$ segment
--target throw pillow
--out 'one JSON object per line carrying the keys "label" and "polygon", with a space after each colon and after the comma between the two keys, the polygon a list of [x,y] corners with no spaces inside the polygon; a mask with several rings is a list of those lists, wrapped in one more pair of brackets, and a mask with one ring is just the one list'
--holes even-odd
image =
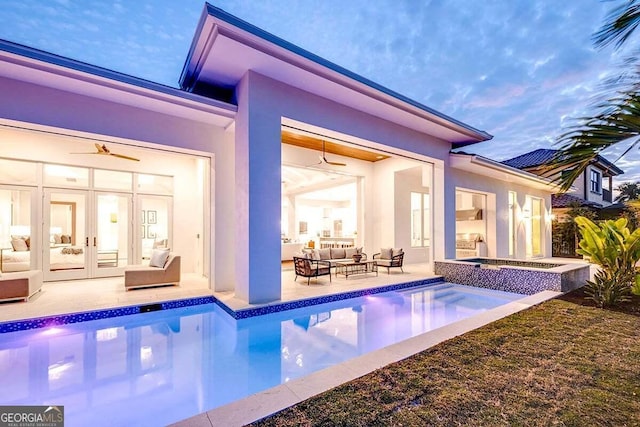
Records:
{"label": "throw pillow", "polygon": [[345,257],[343,258],[351,258],[357,253],[357,248],[348,248],[346,249],[345,250]]}
{"label": "throw pillow", "polygon": [[157,249],[153,251],[150,259],[149,266],[154,267],[164,268],[169,256],[169,251],[167,250]]}
{"label": "throw pillow", "polygon": [[382,248],[380,251],[380,258],[383,259],[391,259],[392,257],[392,248]]}
{"label": "throw pillow", "polygon": [[18,238],[20,239],[12,239],[11,243],[14,251],[17,252],[29,251],[29,247],[27,246],[26,241],[22,238]]}
{"label": "throw pillow", "polygon": [[403,254],[403,249],[401,248],[393,248],[392,251],[392,257],[395,256],[402,254]]}
{"label": "throw pillow", "polygon": [[313,249],[311,259],[314,260],[321,260],[320,254],[318,249]]}
{"label": "throw pillow", "polygon": [[342,259],[346,258],[345,249],[341,248],[330,248],[330,258],[333,259]]}
{"label": "throw pillow", "polygon": [[319,250],[320,258],[322,260],[327,260],[331,259],[331,253],[330,248],[324,248]]}
{"label": "throw pillow", "polygon": [[71,243],[71,240],[69,235],[62,235],[60,236],[61,242],[62,244],[66,244]]}

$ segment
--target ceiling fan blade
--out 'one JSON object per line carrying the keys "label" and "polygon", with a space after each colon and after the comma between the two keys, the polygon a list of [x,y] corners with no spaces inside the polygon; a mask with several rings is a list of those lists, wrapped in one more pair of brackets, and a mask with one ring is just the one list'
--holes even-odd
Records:
{"label": "ceiling fan blade", "polygon": [[112,156],[124,159],[135,161],[139,161],[141,160],[133,157],[132,157],[124,155],[113,153],[111,152],[107,154],[109,154]]}
{"label": "ceiling fan blade", "polygon": [[326,161],[327,164],[335,166],[347,166],[346,163],[336,162]]}
{"label": "ceiling fan blade", "polygon": [[70,153],[68,154],[105,154],[107,153],[97,152],[72,152]]}

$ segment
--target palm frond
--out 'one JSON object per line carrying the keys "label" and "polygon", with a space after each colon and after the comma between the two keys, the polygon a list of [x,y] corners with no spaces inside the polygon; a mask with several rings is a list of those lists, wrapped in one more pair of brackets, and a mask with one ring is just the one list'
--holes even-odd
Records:
{"label": "palm frond", "polygon": [[607,17],[605,18],[605,22],[601,28],[593,35],[593,41],[597,47],[604,47],[614,43],[616,49],[620,48],[632,34],[640,24],[640,5],[638,0],[628,0],[627,2],[611,10]]}
{"label": "palm frond", "polygon": [[[549,163],[545,165],[543,175],[551,178],[560,185],[562,192],[567,191],[578,176],[595,160],[599,153],[617,143],[640,136],[640,92],[634,87],[626,92],[622,92],[597,106],[600,111],[595,117],[577,119],[576,124],[558,138],[559,150]],[[632,149],[629,148],[623,155]]]}

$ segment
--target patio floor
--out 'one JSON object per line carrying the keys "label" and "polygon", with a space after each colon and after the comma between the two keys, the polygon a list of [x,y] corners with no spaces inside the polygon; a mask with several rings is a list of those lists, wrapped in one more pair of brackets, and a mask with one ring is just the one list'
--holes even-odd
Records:
{"label": "patio floor", "polygon": [[[0,322],[4,322],[112,308],[150,304],[159,302],[208,296],[214,296],[234,310],[259,306],[249,304],[234,297],[234,292],[213,292],[209,287],[208,278],[187,274],[183,276],[179,287],[173,286],[140,289],[125,291],[122,277],[52,282],[44,283],[41,292],[37,293],[27,302],[8,302],[0,303]],[[344,276],[332,277],[331,283],[327,275],[316,280],[312,279],[309,286],[305,277],[294,281],[294,270],[285,268],[282,272],[282,299],[271,304],[287,301],[292,301],[362,289],[373,288],[392,284],[409,282],[434,276],[428,270],[427,264],[414,264],[404,267],[404,274],[398,269],[392,269],[389,275],[385,269],[381,269],[377,277],[374,272],[365,275],[349,276],[348,280]]]}

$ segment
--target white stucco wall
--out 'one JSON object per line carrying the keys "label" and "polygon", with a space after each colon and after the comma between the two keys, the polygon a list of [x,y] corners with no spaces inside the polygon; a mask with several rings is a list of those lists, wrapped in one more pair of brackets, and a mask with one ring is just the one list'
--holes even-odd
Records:
{"label": "white stucco wall", "polygon": [[[279,298],[280,284],[274,283],[279,276],[280,232],[279,224],[281,204],[279,195],[281,178],[280,171],[280,123],[285,118],[369,141],[372,148],[397,150],[442,160],[448,156],[450,144],[446,142],[347,107],[289,86],[251,71],[244,76],[237,90],[239,108],[235,133],[236,197],[235,203],[237,215],[236,256],[248,254],[248,259],[236,259],[236,295],[252,302],[261,302]],[[375,249],[394,241],[395,236],[386,236],[395,216],[383,204],[393,192],[393,179],[379,181],[376,177],[374,184],[376,195],[380,195],[379,203],[374,202],[372,211],[365,205],[366,222],[364,245]],[[384,191],[388,184],[391,192]]]}
{"label": "white stucco wall", "polygon": [[[446,229],[445,255],[446,259],[455,258],[455,188],[487,194],[487,235],[488,257],[509,258],[509,222],[508,195],[509,191],[516,192],[518,205],[524,209],[527,196],[543,199],[544,208],[543,257],[550,257],[552,252],[550,209],[551,205],[551,191],[540,190],[529,187],[474,174],[460,169],[450,168],[445,177],[447,191],[445,195],[446,201],[445,208],[447,221],[445,225]],[[517,225],[517,244],[515,258],[526,259],[526,240],[525,219],[519,218]]]}
{"label": "white stucco wall", "polygon": [[[144,109],[6,78],[0,76],[0,92],[9,102],[0,103],[0,118],[19,122],[20,126],[29,127],[31,123],[57,129],[63,134],[82,135],[120,142],[140,143],[144,146],[155,148],[166,146],[196,151],[211,158],[211,191],[213,195],[208,201],[212,209],[210,235],[202,242],[215,242],[215,247],[205,247],[205,273],[211,268],[215,275],[212,279],[218,290],[234,289],[234,269],[229,267],[234,253],[228,249],[234,245],[235,238],[234,205],[227,202],[234,199],[233,134],[211,124]],[[78,164],[95,167],[109,168],[100,156],[77,158],[67,155],[70,150],[63,147],[64,136],[59,141],[43,145],[43,149],[32,149],[26,154],[17,152],[22,140],[3,140],[0,146],[0,155],[68,164]],[[190,191],[177,181],[174,200],[174,239],[177,245],[174,250],[183,254],[183,271],[192,269],[189,255],[194,249],[192,241],[182,244],[175,237],[176,232],[184,232],[192,236],[197,233],[189,228],[193,225],[202,224],[205,219],[189,219],[193,214]],[[126,165],[129,169],[146,173],[173,174],[178,164],[156,163],[150,160],[136,165]],[[196,173],[196,166],[191,164],[189,173]]]}

